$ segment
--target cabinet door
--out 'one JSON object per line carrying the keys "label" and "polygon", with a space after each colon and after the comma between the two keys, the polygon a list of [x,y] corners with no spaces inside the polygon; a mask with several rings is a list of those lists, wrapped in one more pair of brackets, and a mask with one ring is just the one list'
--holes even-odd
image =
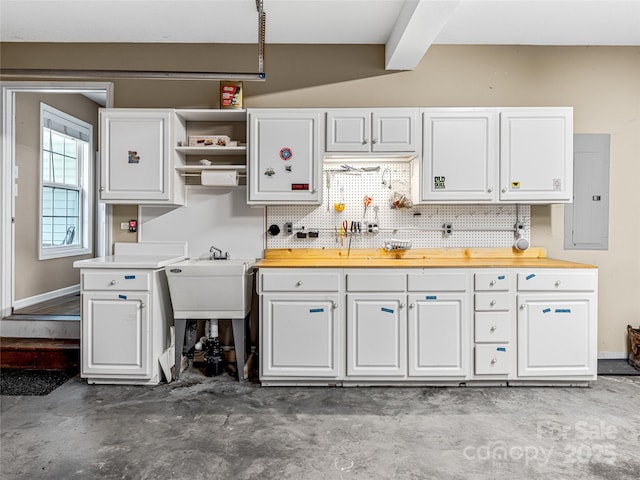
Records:
{"label": "cabinet door", "polygon": [[173,168],[169,151],[170,135],[171,111],[161,110],[101,109],[100,114],[100,146],[101,164],[100,199],[106,202],[120,203],[127,201],[138,203],[151,202],[168,202],[171,198],[171,178]]}
{"label": "cabinet door", "polygon": [[489,110],[427,109],[423,112],[423,159],[422,198],[426,201],[491,201],[495,198],[498,135],[497,124],[497,112]]}
{"label": "cabinet door", "polygon": [[348,309],[347,320],[347,376],[406,376],[406,313],[404,302],[404,295],[355,294],[347,296]]}
{"label": "cabinet door", "polygon": [[82,322],[81,326],[82,348],[82,377],[96,375],[121,376],[141,378],[149,378],[151,374],[150,347],[149,294],[145,292],[97,293],[82,293]]}
{"label": "cabinet door", "polygon": [[387,109],[375,110],[372,113],[371,148],[373,152],[416,152],[419,146],[418,135],[418,128],[419,120],[418,109],[403,109],[385,110]]}
{"label": "cabinet door", "polygon": [[507,201],[542,203],[560,203],[572,201],[573,159],[573,117],[572,108],[562,108],[524,108],[504,109],[500,115],[501,138],[500,145],[500,200]]}
{"label": "cabinet door", "polygon": [[319,187],[321,175],[321,166],[319,133],[321,132],[322,116],[320,112],[312,111],[285,111],[274,112],[250,111],[248,115],[249,141],[249,174],[248,204],[321,204],[321,191]]}
{"label": "cabinet door", "polygon": [[371,140],[370,134],[371,130],[370,119],[370,112],[363,110],[337,110],[326,112],[326,145],[325,150],[328,152],[369,152]]}
{"label": "cabinet door", "polygon": [[338,302],[338,295],[262,295],[261,329],[262,377],[318,377],[335,378],[339,376],[340,349],[341,339],[339,323],[340,316]]}
{"label": "cabinet door", "polygon": [[468,330],[469,318],[466,294],[414,294],[409,296],[409,376],[445,376],[466,377],[468,373]]}
{"label": "cabinet door", "polygon": [[574,376],[595,375],[597,360],[595,294],[566,294],[543,293],[518,295],[518,377],[543,376]]}

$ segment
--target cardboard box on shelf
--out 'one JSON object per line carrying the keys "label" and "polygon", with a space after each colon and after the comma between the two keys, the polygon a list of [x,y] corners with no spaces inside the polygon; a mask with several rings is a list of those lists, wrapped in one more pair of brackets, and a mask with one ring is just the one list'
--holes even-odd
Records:
{"label": "cardboard box on shelf", "polygon": [[188,146],[192,147],[199,146],[197,147],[210,146],[231,146],[231,141],[229,136],[223,135],[200,135],[196,136],[188,136]]}
{"label": "cardboard box on shelf", "polygon": [[220,82],[220,109],[243,109],[243,89],[242,82]]}

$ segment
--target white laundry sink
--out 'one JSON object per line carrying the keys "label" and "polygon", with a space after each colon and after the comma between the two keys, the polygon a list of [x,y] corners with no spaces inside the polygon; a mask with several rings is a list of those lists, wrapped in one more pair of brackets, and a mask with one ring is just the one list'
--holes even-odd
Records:
{"label": "white laundry sink", "polygon": [[188,259],[165,267],[174,315],[174,318],[205,319],[223,319],[244,318],[250,312],[255,259],[237,259],[217,260],[205,259]]}

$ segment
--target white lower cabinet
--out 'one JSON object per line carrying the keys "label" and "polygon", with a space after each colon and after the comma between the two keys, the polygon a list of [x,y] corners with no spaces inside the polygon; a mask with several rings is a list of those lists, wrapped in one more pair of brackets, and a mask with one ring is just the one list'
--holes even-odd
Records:
{"label": "white lower cabinet", "polygon": [[467,348],[468,342],[468,326],[467,293],[435,293],[433,294],[413,294],[408,296],[409,306],[409,326],[408,330],[409,346],[408,350],[409,364],[409,376],[416,377],[466,377],[468,373]]}
{"label": "white lower cabinet", "polygon": [[123,292],[121,293],[84,293],[83,298],[83,313],[82,338],[83,349],[82,370],[83,376],[98,375],[133,375],[147,377],[151,372],[151,360],[149,356],[149,294],[137,292],[133,293]]}
{"label": "white lower cabinet", "polygon": [[518,377],[550,377],[595,375],[597,367],[595,308],[595,293],[580,294],[572,293],[558,294],[542,294],[518,294]]}
{"label": "white lower cabinet", "polygon": [[597,350],[597,270],[593,268],[502,268],[435,268],[431,269],[369,268],[330,269],[326,268],[260,268],[259,292],[261,296],[261,380],[265,385],[314,383],[354,385],[401,383],[458,385],[462,383],[511,385],[549,383],[554,384],[583,383],[596,378]]}
{"label": "white lower cabinet", "polygon": [[578,377],[595,379],[597,372],[597,269],[533,269],[519,272],[517,278],[518,378],[536,379]]}
{"label": "white lower cabinet", "polygon": [[340,346],[340,315],[338,295],[298,294],[269,294],[263,296],[261,325],[262,329],[262,377],[320,377],[333,378],[339,376]]}
{"label": "white lower cabinet", "polygon": [[347,299],[348,308],[347,315],[347,376],[370,376],[381,377],[406,375],[406,361],[407,327],[405,301],[405,296],[396,294],[348,294]]}
{"label": "white lower cabinet", "polygon": [[164,269],[141,269],[81,268],[81,376],[91,383],[114,384],[158,384],[162,378],[158,358],[169,345],[169,325],[172,320],[171,305]]}

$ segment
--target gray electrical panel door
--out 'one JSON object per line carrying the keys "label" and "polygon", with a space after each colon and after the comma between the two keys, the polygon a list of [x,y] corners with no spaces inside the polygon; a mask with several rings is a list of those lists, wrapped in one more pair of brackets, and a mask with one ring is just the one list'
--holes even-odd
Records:
{"label": "gray electrical panel door", "polygon": [[610,134],[574,134],[574,194],[573,203],[565,205],[564,216],[564,248],[582,250],[608,250],[609,210],[609,174],[610,152]]}

